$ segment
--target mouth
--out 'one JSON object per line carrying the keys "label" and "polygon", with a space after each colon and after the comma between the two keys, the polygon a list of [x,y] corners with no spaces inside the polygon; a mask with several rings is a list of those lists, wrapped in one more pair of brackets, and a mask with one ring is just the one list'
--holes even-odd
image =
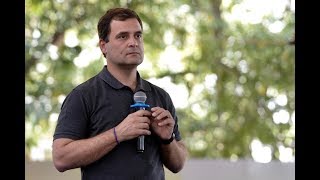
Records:
{"label": "mouth", "polygon": [[127,53],[127,55],[140,55],[140,53],[138,52],[131,52]]}

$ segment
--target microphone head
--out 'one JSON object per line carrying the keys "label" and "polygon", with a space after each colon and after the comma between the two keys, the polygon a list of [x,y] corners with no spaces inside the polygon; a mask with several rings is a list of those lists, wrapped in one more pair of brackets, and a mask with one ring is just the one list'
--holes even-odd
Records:
{"label": "microphone head", "polygon": [[143,103],[144,104],[147,98],[146,94],[144,92],[140,91],[139,91],[135,93],[133,98],[135,103]]}

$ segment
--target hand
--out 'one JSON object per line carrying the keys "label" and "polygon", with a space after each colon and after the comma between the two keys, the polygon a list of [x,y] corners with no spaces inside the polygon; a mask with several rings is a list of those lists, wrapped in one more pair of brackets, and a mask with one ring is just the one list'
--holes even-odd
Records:
{"label": "hand", "polygon": [[141,135],[150,135],[151,133],[149,129],[150,125],[150,121],[149,117],[151,116],[151,112],[150,112],[146,110],[140,110],[135,112],[128,115],[119,125],[115,127],[119,142],[126,140],[132,139],[137,137]]}
{"label": "hand", "polygon": [[175,122],[170,112],[169,111],[159,107],[154,107],[152,108],[151,109],[152,114],[151,123],[151,127],[154,132],[162,139],[170,139],[172,135]]}

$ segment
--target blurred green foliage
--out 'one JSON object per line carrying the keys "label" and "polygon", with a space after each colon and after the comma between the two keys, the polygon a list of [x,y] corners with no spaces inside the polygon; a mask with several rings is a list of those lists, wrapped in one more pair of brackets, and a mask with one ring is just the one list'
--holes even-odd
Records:
{"label": "blurred green foliage", "polygon": [[[84,81],[100,71],[105,61],[100,52],[90,50],[98,47],[98,40],[96,28],[99,17],[109,8],[117,6],[129,7],[135,9],[142,18],[144,25],[145,56],[152,65],[152,69],[140,71],[144,79],[169,77],[174,84],[184,85],[188,90],[188,105],[184,108],[177,108],[182,136],[188,147],[191,157],[226,158],[251,158],[250,144],[254,139],[258,139],[264,144],[271,146],[273,159],[279,159],[279,145],[295,149],[294,118],[295,105],[294,76],[294,56],[295,50],[293,42],[294,32],[294,12],[287,7],[281,17],[265,16],[259,23],[253,24],[227,21],[226,14],[242,1],[231,0],[229,4],[222,6],[222,0],[208,0],[204,1],[190,0],[167,1],[159,0],[144,1],[140,0],[114,0],[110,1],[94,0],[51,0],[47,1],[33,0],[26,0],[25,48],[26,64],[25,68],[26,96],[25,114],[26,120],[26,157],[29,157],[31,148],[36,146],[40,139],[44,137],[51,138],[62,101],[67,93],[78,84]],[[182,59],[184,69],[176,71],[159,65],[160,55],[169,45],[185,53]],[[274,119],[279,112],[286,112],[290,118],[286,123],[275,123]],[[76,66],[78,57],[89,51],[94,57],[88,57],[85,66]],[[67,46],[66,39],[69,33],[74,33],[78,40],[78,44],[71,46]],[[278,22],[284,25],[283,29],[277,33],[270,32],[269,25]],[[278,97],[285,97],[286,103],[277,103]],[[165,41],[167,35],[171,35],[172,39],[169,43]]]}

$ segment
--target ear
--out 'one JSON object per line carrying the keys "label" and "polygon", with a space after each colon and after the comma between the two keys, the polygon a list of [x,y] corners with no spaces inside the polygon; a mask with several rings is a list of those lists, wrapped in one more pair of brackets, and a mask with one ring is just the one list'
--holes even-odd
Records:
{"label": "ear", "polygon": [[104,40],[100,39],[99,42],[99,46],[102,53],[106,55],[107,53],[107,49],[106,44],[107,44]]}

